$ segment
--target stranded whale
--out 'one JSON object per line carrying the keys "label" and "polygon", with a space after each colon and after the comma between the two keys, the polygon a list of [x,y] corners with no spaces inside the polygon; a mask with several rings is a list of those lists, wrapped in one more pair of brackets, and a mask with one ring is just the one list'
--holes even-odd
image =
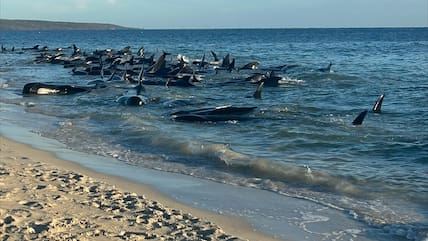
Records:
{"label": "stranded whale", "polygon": [[229,105],[230,106],[222,106],[210,108],[205,108],[193,110],[185,111],[179,111],[171,114],[171,116],[174,120],[185,121],[223,121],[238,120],[242,120],[248,117],[247,115],[258,107],[237,107]]}
{"label": "stranded whale", "polygon": [[74,86],[70,85],[50,84],[43,83],[37,82],[33,82],[35,83],[27,83],[23,88],[22,94],[27,95],[66,95],[73,94],[90,91],[91,89],[95,88],[96,84],[94,87],[86,86]]}

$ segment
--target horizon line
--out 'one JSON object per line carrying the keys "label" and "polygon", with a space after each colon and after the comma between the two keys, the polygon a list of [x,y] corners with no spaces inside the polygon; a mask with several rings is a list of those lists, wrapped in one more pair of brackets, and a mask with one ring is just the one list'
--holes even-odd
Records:
{"label": "horizon line", "polygon": [[258,30],[267,29],[265,30],[272,29],[379,29],[402,28],[428,28],[428,24],[427,26],[352,26],[344,27],[346,26],[326,27],[317,26],[299,27],[295,26],[273,27],[179,27],[167,28],[169,27],[161,28],[143,27],[139,27],[133,26],[135,27],[120,25],[120,24],[101,22],[68,21],[62,20],[51,20],[29,19],[18,19],[4,18],[0,18],[0,20],[33,21],[52,22],[61,23],[65,23],[92,24],[96,24],[113,25],[124,28],[123,30],[252,30],[250,29]]}

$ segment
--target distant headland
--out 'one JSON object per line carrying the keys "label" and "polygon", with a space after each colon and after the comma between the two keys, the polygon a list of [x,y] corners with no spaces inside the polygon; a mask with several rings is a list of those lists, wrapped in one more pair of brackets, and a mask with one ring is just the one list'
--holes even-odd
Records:
{"label": "distant headland", "polygon": [[94,23],[66,22],[51,21],[29,20],[18,20],[4,19],[0,19],[0,30],[118,30],[135,29],[133,28],[125,27],[117,25],[109,24]]}

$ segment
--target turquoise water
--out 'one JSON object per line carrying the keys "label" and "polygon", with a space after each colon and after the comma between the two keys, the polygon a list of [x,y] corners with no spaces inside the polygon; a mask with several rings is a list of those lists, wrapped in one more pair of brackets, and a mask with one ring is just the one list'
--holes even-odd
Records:
{"label": "turquoise water", "polygon": [[[411,240],[422,240],[426,238],[428,219],[428,109],[427,101],[428,93],[428,28],[399,28],[395,29],[286,29],[246,30],[167,30],[32,32],[0,32],[0,42],[8,49],[15,45],[16,52],[8,51],[0,55],[0,102],[22,106],[31,101],[35,106],[25,107],[20,124],[29,126],[41,135],[59,140],[72,149],[99,155],[112,156],[128,164],[190,175],[230,184],[247,186],[305,199],[346,212],[352,217],[393,236]],[[193,59],[200,59],[204,53],[208,57],[213,49],[221,58],[228,53],[236,59],[237,67],[254,60],[260,62],[259,70],[253,71],[207,73],[199,86],[192,88],[146,86],[146,94],[152,97],[160,97],[160,101],[137,108],[122,106],[115,102],[117,97],[131,86],[127,83],[115,82],[106,88],[71,96],[53,96],[21,97],[23,84],[34,81],[84,84],[100,77],[71,75],[71,70],[58,65],[36,64],[32,61],[40,53],[29,51],[17,51],[23,47],[30,47],[36,44],[53,48],[75,44],[88,53],[96,49],[120,49],[129,45],[135,53],[141,45],[150,53],[172,52],[172,60],[178,53]],[[182,110],[230,104],[257,107],[248,120],[211,123],[193,123],[172,121],[168,114]],[[261,100],[250,98],[256,87],[242,80],[253,72],[262,72],[268,68],[286,64],[294,67],[276,73],[283,77],[280,87],[264,87]],[[352,120],[364,109],[370,109],[379,95],[385,93],[385,99],[380,115],[370,112],[361,126],[351,126]],[[330,61],[334,63],[332,73],[322,73],[317,70],[327,66]],[[38,114],[39,121],[28,121],[25,114]]]}

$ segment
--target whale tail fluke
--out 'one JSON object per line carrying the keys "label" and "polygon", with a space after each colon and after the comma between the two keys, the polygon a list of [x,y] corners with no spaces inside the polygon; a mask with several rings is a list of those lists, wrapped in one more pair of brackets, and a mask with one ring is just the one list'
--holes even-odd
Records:
{"label": "whale tail fluke", "polygon": [[352,123],[354,125],[361,125],[363,122],[368,112],[369,111],[365,110],[363,111],[356,117]]}

